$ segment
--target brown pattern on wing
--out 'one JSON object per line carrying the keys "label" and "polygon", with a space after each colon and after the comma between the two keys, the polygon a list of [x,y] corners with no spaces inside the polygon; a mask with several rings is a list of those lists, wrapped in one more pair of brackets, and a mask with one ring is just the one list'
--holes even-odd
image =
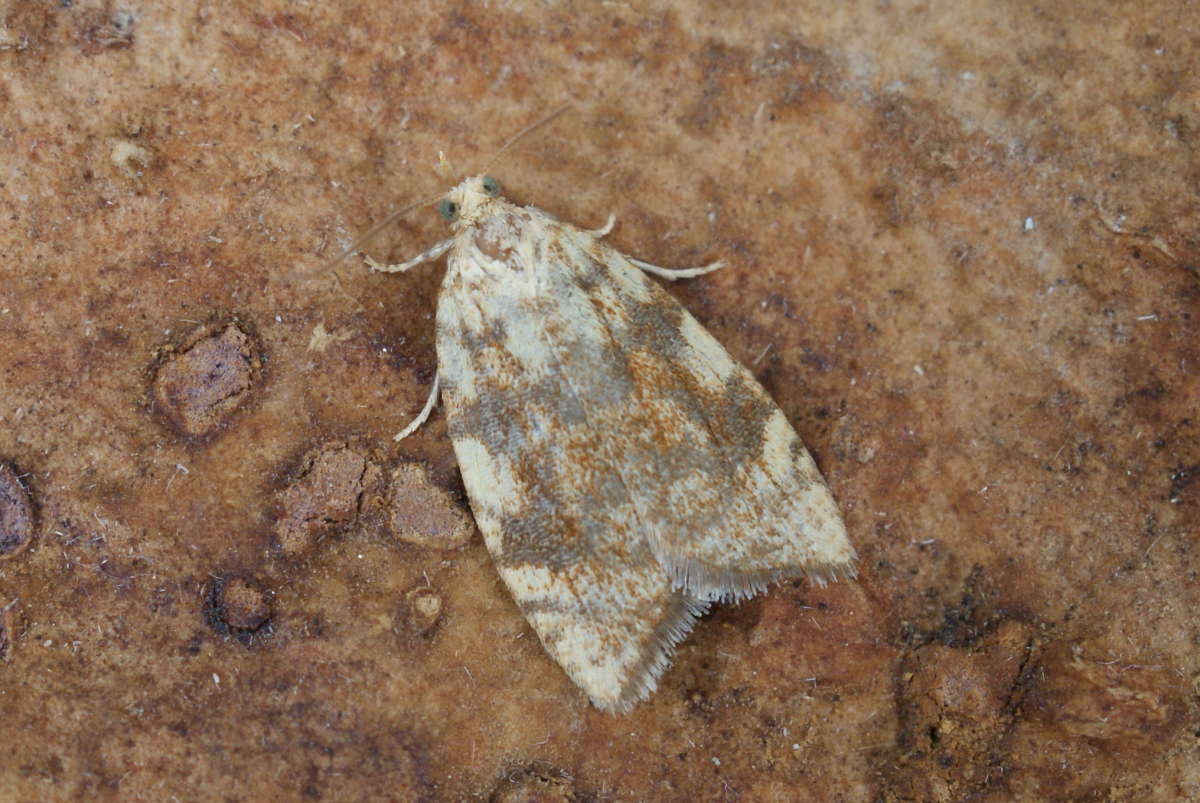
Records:
{"label": "brown pattern on wing", "polygon": [[798,437],[765,391],[674,299],[610,247],[586,239],[577,249],[580,259],[565,264],[589,274],[587,263],[598,250],[604,258],[609,282],[586,293],[609,335],[611,349],[623,351],[640,394],[626,407],[620,429],[622,475],[636,502],[656,555],[680,585],[703,599],[748,596],[779,577],[806,574],[821,580],[826,576],[852,572],[853,555],[834,501]]}

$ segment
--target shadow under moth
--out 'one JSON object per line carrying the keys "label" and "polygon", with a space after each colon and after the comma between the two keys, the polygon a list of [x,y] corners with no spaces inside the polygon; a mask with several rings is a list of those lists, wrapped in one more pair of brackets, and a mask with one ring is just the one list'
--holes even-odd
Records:
{"label": "shadow under moth", "polygon": [[543,646],[599,709],[623,713],[652,693],[676,646],[712,602],[745,599],[779,579],[803,575],[818,583],[854,574],[855,555],[834,500],[792,425],[755,379],[671,296],[645,275],[682,279],[721,267],[670,270],[629,257],[603,241],[614,221],[597,230],[581,230],[537,209],[504,200],[494,178],[477,175],[454,187],[438,205],[452,235],[408,262],[387,266],[366,258],[373,271],[400,272],[447,255],[436,315],[437,375],[426,407],[398,439],[426,421],[440,394],[471,509],[498,571]]}

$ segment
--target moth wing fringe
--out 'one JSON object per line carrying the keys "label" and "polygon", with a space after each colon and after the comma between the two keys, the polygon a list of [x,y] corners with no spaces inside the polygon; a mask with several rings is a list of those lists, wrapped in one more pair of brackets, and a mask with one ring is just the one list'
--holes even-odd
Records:
{"label": "moth wing fringe", "polygon": [[616,714],[628,713],[638,702],[646,700],[656,690],[658,680],[671,663],[678,645],[692,630],[696,621],[709,610],[709,602],[681,593],[676,597],[676,606],[662,618],[648,642],[642,660],[631,668],[628,679],[617,698],[611,701],[593,699],[593,703],[600,709]]}
{"label": "moth wing fringe", "polygon": [[783,570],[766,570],[752,573],[738,572],[727,567],[710,567],[688,557],[682,555],[670,558],[658,558],[669,574],[674,587],[703,599],[718,602],[739,602],[764,592],[770,584],[779,580],[787,573]]}
{"label": "moth wing fringe", "polygon": [[842,563],[819,563],[777,567],[754,571],[741,571],[725,566],[709,566],[688,556],[678,555],[659,555],[658,559],[668,573],[675,588],[703,600],[715,602],[740,602],[765,592],[769,586],[781,581],[801,577],[822,588],[829,582],[857,576],[853,561]]}

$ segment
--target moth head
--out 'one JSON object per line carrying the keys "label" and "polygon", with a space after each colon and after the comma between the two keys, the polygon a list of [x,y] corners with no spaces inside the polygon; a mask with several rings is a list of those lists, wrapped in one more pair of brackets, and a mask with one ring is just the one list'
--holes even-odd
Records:
{"label": "moth head", "polygon": [[500,194],[500,185],[493,177],[484,175],[468,178],[450,191],[439,203],[438,208],[440,214],[454,229],[471,225],[479,218],[486,213]]}

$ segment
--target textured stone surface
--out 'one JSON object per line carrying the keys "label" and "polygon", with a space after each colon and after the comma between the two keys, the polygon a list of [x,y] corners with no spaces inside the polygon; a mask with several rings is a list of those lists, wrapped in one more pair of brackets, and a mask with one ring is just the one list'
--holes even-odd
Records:
{"label": "textured stone surface", "polygon": [[[1197,799],[1200,480],[1200,115],[1200,11],[1185,4],[881,3],[659,3],[321,4],[75,3],[10,3],[0,10],[0,255],[0,459],[18,469],[34,515],[27,545],[0,563],[0,721],[15,724],[0,761],[1,799],[537,799],[856,800]],[[829,479],[862,560],[859,580],[822,589],[786,582],[761,599],[714,610],[683,645],[654,698],[621,720],[596,712],[545,655],[501,585],[478,538],[454,550],[420,549],[393,536],[390,479],[397,467],[418,463],[451,500],[462,499],[441,412],[404,443],[390,439],[425,403],[435,364],[432,316],[441,269],[429,264],[402,276],[369,275],[354,261],[322,267],[388,211],[443,190],[457,177],[437,171],[440,150],[461,173],[480,169],[510,135],[568,99],[576,108],[490,165],[510,197],[590,227],[617,213],[616,246],[658,264],[684,266],[722,257],[727,269],[668,288],[757,375],[795,423]],[[407,258],[445,235],[437,212],[424,208],[378,234],[368,247],[377,258]],[[252,640],[212,626],[214,578],[248,582],[225,606]]]}

